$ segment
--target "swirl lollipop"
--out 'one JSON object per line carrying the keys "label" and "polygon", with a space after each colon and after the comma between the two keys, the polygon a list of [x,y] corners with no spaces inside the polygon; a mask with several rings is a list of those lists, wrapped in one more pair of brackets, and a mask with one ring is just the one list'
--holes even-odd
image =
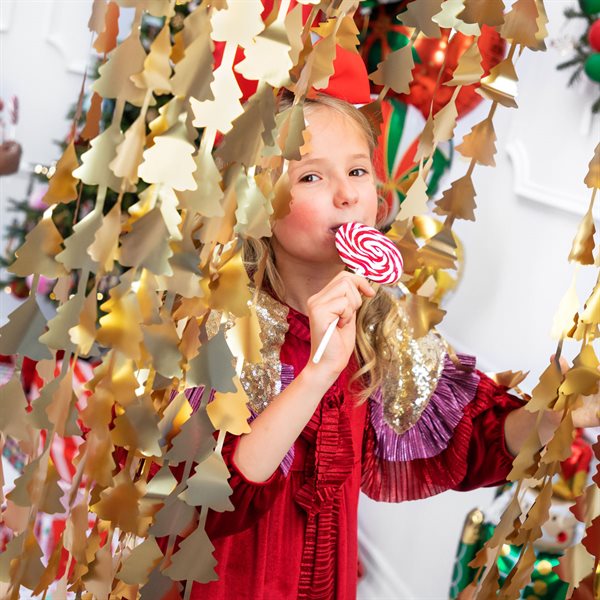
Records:
{"label": "swirl lollipop", "polygon": [[[394,284],[399,281],[402,273],[403,265],[401,254],[395,245],[385,236],[376,229],[356,222],[351,222],[343,225],[336,231],[335,241],[336,247],[343,262],[356,273],[365,277],[375,283],[386,284]],[[339,321],[339,316],[329,326],[312,360],[315,364],[319,362]]]}
{"label": "swirl lollipop", "polygon": [[359,223],[351,222],[341,226],[336,233],[335,240],[336,247],[343,262],[356,273],[366,277],[375,283],[388,284],[393,284],[399,281],[402,273],[403,265],[401,254],[395,245],[385,236],[376,229]]}

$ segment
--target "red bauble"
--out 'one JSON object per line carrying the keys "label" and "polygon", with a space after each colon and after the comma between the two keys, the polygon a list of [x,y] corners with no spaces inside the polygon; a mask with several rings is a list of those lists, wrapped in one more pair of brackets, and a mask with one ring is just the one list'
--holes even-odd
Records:
{"label": "red bauble", "polygon": [[[457,33],[449,40],[450,29],[442,29],[442,36],[438,39],[420,37],[415,41],[414,46],[421,60],[413,70],[413,81],[410,86],[410,94],[399,96],[401,100],[418,108],[426,119],[429,115],[433,98],[433,115],[450,100],[455,88],[443,85],[447,81],[451,80],[459,59],[472,43],[473,37]],[[478,46],[482,56],[482,66],[486,74],[504,58],[506,43],[494,29],[484,25],[478,41]],[[473,109],[484,99],[475,92],[478,84],[463,86],[457,97],[456,103],[459,119]],[[444,54],[447,54],[439,88],[435,89],[438,76],[444,61]]]}
{"label": "red bauble", "polygon": [[597,19],[591,26],[588,32],[588,40],[591,48],[597,52],[600,52],[600,19]]}

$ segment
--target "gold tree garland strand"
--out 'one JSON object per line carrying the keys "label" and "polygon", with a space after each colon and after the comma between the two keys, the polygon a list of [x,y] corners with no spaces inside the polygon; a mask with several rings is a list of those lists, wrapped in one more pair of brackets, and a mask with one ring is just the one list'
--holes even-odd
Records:
{"label": "gold tree garland strand", "polygon": [[[285,159],[297,156],[304,141],[302,123],[295,118],[310,87],[324,88],[332,72],[334,42],[353,45],[343,25],[354,9],[354,1],[338,0],[313,5],[305,26],[288,8],[290,0],[279,3],[263,24],[261,1],[203,0],[185,21],[183,30],[176,36],[177,58],[165,33],[174,13],[173,0],[95,1],[89,27],[98,35],[97,50],[108,56],[94,85],[95,95],[117,100],[112,125],[91,140],[91,147],[75,170],[64,155],[63,186],[98,185],[96,205],[60,247],[45,252],[44,261],[66,271],[57,287],[60,304],[46,331],[34,294],[1,331],[0,352],[47,360],[37,366],[41,373],[62,349],[64,356],[58,380],[47,379],[31,414],[25,413],[24,393],[12,394],[0,417],[4,436],[15,438],[32,459],[8,498],[4,517],[17,534],[0,560],[0,581],[9,582],[12,598],[18,597],[20,585],[44,594],[55,579],[62,547],[68,552],[67,568],[56,589],[132,598],[180,590],[184,580],[188,598],[193,582],[215,579],[212,546],[203,528],[208,508],[230,511],[228,474],[220,454],[225,433],[243,433],[249,415],[239,377],[245,361],[259,362],[261,343],[249,283],[240,259],[240,236],[259,237],[269,230],[269,215],[283,215],[288,201]],[[512,60],[517,46],[542,49],[546,18],[541,0],[518,0],[501,21],[501,0],[476,5],[466,0],[464,14],[441,1],[409,4],[405,23],[414,28],[408,49],[391,54],[371,77],[383,86],[381,101],[389,89],[404,90],[412,78],[411,47],[419,32],[439,37],[439,24],[465,31],[482,23],[495,26],[511,44],[509,56],[482,81],[483,95],[493,101],[489,114],[462,150],[472,159],[459,188],[474,193],[471,178],[475,164],[493,164],[493,116],[498,103],[513,107],[516,81]],[[542,377],[532,402],[562,411],[564,420],[542,463],[529,446],[516,459],[512,479],[521,479],[533,466],[545,480],[546,494],[566,443],[570,413],[580,394],[590,390],[589,376],[595,357],[590,343],[598,335],[598,284],[563,336],[582,341],[579,362],[563,376],[552,367]],[[105,350],[88,388],[91,394],[80,418],[89,431],[77,457],[77,470],[67,500],[67,525],[46,568],[40,561],[41,552],[33,534],[34,515],[58,496],[49,451],[54,436],[75,434],[71,363],[79,356],[97,353],[97,346]],[[477,60],[468,65],[466,57],[455,72],[456,90],[449,104],[426,124],[420,148],[420,179],[427,174],[436,145],[454,130],[456,95],[463,81],[479,80]],[[531,546],[544,517],[540,506],[527,518],[528,528],[512,531],[517,512],[513,504],[498,529],[498,549],[508,535],[521,536],[526,549],[502,596],[508,598],[529,573]],[[237,68],[259,88],[243,108],[231,73],[236,47],[244,47],[247,57]],[[146,55],[139,41],[139,26],[144,11],[166,19],[163,32]],[[96,324],[95,285],[101,277],[116,274],[115,262],[128,267],[101,308],[105,314]],[[438,268],[444,254],[455,256],[451,236],[445,235],[419,253],[424,270]],[[455,219],[468,217],[473,210],[452,198],[452,187],[438,204],[449,232]],[[590,218],[583,222],[572,251],[573,260],[589,265]],[[149,185],[124,221],[119,217],[122,193],[132,190],[140,177]],[[136,8],[131,34],[115,47],[117,9]],[[296,101],[291,111],[274,117],[274,93],[282,86],[296,88]],[[205,127],[198,151],[194,123],[207,123],[215,102],[228,117],[217,128]],[[145,116],[156,95],[174,93],[146,134]],[[141,108],[140,119],[123,134],[120,121],[126,101]],[[308,33],[320,9],[327,19],[321,44],[314,47]],[[401,211],[397,228],[410,229],[409,207],[422,197],[416,184]],[[22,252],[21,268],[33,274],[36,291],[41,261]],[[206,388],[194,412],[183,391],[196,385]],[[225,42],[222,67],[216,70],[210,58],[214,41]],[[116,208],[104,216],[104,203],[108,187],[119,194]],[[80,284],[72,297],[63,291],[69,276],[77,271]],[[494,568],[482,580],[481,598],[494,589]],[[39,456],[32,441],[46,429],[46,443]],[[597,167],[592,165],[585,183],[598,189]],[[175,538],[185,530],[194,530],[174,553]],[[14,517],[18,506],[28,510],[25,527]],[[171,465],[184,466],[181,483],[170,472]],[[19,366],[7,386],[20,390]],[[164,558],[155,538],[168,536]],[[212,150],[218,131],[225,136],[215,154]],[[417,310],[432,311],[431,304],[420,303]],[[95,525],[87,532],[90,509]]]}

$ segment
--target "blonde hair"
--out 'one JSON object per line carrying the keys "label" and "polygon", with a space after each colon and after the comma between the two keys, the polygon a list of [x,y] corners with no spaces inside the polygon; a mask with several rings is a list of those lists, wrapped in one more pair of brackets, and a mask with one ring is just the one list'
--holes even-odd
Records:
{"label": "blonde hair", "polygon": [[[368,399],[382,383],[388,364],[398,351],[398,340],[397,333],[402,321],[389,293],[383,288],[379,288],[374,297],[365,299],[357,314],[357,332],[355,352],[359,367],[350,382],[361,403]],[[254,277],[257,289],[261,289],[265,283],[281,302],[285,297],[285,287],[276,267],[275,255],[269,237],[259,239],[245,238],[242,251],[243,260],[249,275]],[[305,114],[324,106],[334,110],[351,119],[364,133],[372,159],[376,143],[376,135],[368,119],[354,106],[344,101],[328,96],[322,95],[304,102]],[[285,107],[291,104],[285,100],[279,105]]]}

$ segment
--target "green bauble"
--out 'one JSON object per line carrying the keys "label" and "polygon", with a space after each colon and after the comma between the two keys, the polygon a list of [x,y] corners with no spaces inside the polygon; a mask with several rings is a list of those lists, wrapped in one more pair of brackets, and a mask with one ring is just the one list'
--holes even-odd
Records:
{"label": "green bauble", "polygon": [[582,10],[586,15],[594,15],[600,13],[600,0],[579,0],[579,3]]}
{"label": "green bauble", "polygon": [[592,80],[596,82],[600,83],[600,52],[591,54],[585,61],[584,66],[585,74]]}

